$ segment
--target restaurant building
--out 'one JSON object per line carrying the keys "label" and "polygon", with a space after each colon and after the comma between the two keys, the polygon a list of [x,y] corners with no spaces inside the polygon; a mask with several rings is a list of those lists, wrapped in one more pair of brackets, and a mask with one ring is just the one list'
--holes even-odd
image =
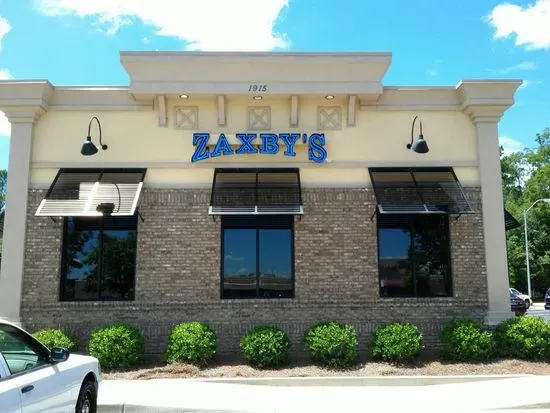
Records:
{"label": "restaurant building", "polygon": [[427,348],[435,348],[442,324],[457,317],[473,317],[490,326],[511,316],[507,270],[504,213],[497,124],[512,103],[521,80],[463,80],[451,87],[384,86],[383,79],[392,61],[391,53],[286,53],[122,52],[119,58],[130,79],[127,86],[56,87],[46,80],[0,81],[0,107],[12,124],[0,289],[0,316],[21,323],[25,328],[64,327],[72,330],[83,345],[92,329],[113,322],[132,322],[145,333],[147,354],[160,354],[171,328],[181,321],[198,320],[208,323],[218,334],[220,354],[236,352],[241,335],[259,324],[278,324],[289,334],[297,352],[303,350],[301,339],[306,329],[317,321],[331,319],[353,324],[359,332],[361,350],[367,348],[373,328],[389,321],[410,321],[422,330]]}

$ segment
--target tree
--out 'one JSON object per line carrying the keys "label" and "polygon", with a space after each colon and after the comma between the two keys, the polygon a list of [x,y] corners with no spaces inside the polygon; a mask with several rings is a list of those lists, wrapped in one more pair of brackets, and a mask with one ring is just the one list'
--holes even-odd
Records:
{"label": "tree", "polygon": [[[546,128],[542,133],[537,134],[535,140],[537,145],[533,148],[501,157],[501,161],[503,192],[506,209],[522,223],[522,227],[507,231],[507,241],[509,276],[510,285],[522,291],[526,291],[527,282],[524,232],[523,219],[523,211],[539,198],[550,198],[550,128]],[[550,228],[550,206],[544,203],[540,203],[529,211],[528,218],[529,259],[532,287],[540,293],[545,291],[550,285]]]}
{"label": "tree", "polygon": [[6,189],[7,179],[7,170],[0,170],[0,212],[3,211],[5,204]]}

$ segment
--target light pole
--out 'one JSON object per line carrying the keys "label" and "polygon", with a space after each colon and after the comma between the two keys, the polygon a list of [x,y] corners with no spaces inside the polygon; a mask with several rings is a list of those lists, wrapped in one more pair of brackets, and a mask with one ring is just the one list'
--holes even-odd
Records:
{"label": "light pole", "polygon": [[528,295],[531,296],[532,294],[531,290],[530,269],[529,258],[528,245],[528,241],[527,218],[527,214],[530,209],[535,206],[538,202],[542,201],[543,202],[550,203],[550,198],[542,198],[544,199],[539,199],[534,202],[531,206],[524,211],[524,220],[525,242],[526,259],[527,277],[527,283]]}

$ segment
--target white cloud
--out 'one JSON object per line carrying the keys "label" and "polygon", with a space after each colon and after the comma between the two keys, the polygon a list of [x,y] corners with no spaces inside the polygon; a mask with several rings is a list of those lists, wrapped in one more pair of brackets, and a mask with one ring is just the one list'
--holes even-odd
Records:
{"label": "white cloud", "polygon": [[11,30],[11,27],[7,21],[0,15],[0,52],[2,49],[2,40],[5,35]]}
{"label": "white cloud", "polygon": [[6,116],[4,113],[0,111],[0,137],[6,136],[10,136],[11,134],[11,125]]}
{"label": "white cloud", "polygon": [[531,61],[526,61],[513,66],[510,66],[503,69],[487,69],[487,71],[500,74],[507,74],[516,72],[521,71],[529,71],[536,70],[538,66],[539,65],[535,62]]}
{"label": "white cloud", "polygon": [[[8,120],[4,113],[0,110],[0,136],[10,136],[11,134],[11,125]],[[0,80],[4,80],[12,78],[10,73],[7,69],[1,68],[0,69]]]}
{"label": "white cloud", "polygon": [[490,12],[486,19],[490,26],[495,27],[494,39],[507,38],[515,35],[515,46],[525,46],[527,50],[543,49],[550,48],[550,0],[537,0],[536,3],[523,7],[513,4],[505,2],[498,5]]}
{"label": "white cloud", "polygon": [[46,15],[51,16],[75,15],[82,18],[87,17],[95,18],[98,23],[107,26],[107,32],[112,34],[117,32],[121,26],[138,20],[144,24],[154,26],[157,30],[156,35],[175,37],[187,42],[186,49],[190,50],[229,51],[258,51],[289,47],[284,34],[273,32],[274,25],[284,7],[288,6],[288,0],[179,0],[152,0],[38,0],[39,10]]}
{"label": "white cloud", "polygon": [[539,85],[543,84],[543,81],[541,80],[523,80],[523,82],[521,86],[520,84],[519,90],[524,89],[531,86]]}
{"label": "white cloud", "polygon": [[0,80],[5,80],[10,79],[12,78],[11,74],[8,69],[2,68],[0,68]]}
{"label": "white cloud", "polygon": [[429,69],[428,71],[428,75],[432,77],[436,76],[438,74],[437,70],[433,69]]}
{"label": "white cloud", "polygon": [[515,152],[520,152],[522,149],[522,145],[519,141],[507,136],[503,136],[499,137],[499,142],[502,147],[503,145],[503,154],[505,155],[509,155]]}

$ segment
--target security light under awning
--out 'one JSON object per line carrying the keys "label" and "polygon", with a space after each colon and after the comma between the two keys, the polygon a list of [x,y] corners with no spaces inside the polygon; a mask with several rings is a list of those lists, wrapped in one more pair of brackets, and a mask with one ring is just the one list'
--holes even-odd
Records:
{"label": "security light under awning", "polygon": [[59,170],[45,197],[41,202],[35,214],[37,216],[47,216],[51,217],[62,216],[84,217],[103,216],[105,211],[114,216],[125,216],[134,215],[147,169],[74,169],[64,168]]}

